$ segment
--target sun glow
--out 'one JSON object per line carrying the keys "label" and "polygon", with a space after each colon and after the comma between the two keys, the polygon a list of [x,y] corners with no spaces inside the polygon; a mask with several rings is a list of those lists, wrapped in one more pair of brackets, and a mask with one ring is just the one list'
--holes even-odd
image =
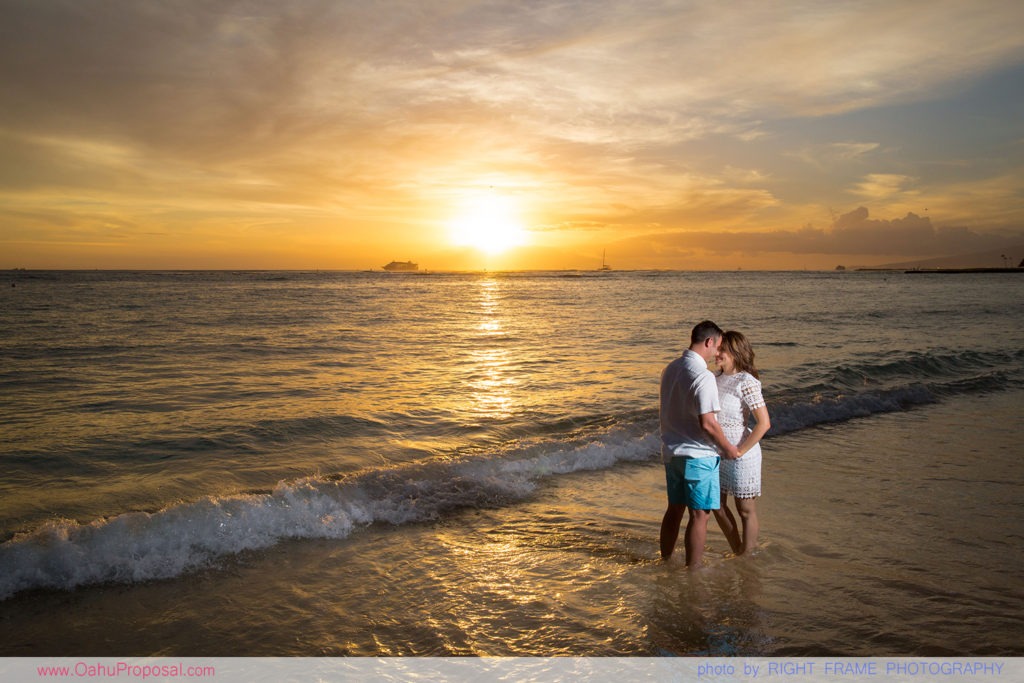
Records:
{"label": "sun glow", "polygon": [[466,200],[460,212],[450,223],[452,243],[456,246],[467,246],[492,255],[526,243],[526,232],[521,222],[517,205],[509,198],[491,192],[475,195]]}

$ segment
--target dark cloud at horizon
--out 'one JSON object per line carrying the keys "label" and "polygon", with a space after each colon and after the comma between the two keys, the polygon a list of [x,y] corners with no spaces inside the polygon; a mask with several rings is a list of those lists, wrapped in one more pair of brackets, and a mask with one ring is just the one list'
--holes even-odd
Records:
{"label": "dark cloud at horizon", "polygon": [[837,217],[833,226],[826,228],[806,227],[794,230],[708,232],[704,231],[669,232],[645,235],[636,240],[674,250],[690,251],[695,249],[726,254],[745,253],[830,254],[848,256],[874,256],[920,258],[966,254],[1024,244],[1024,232],[1008,235],[977,232],[964,226],[935,228],[929,217],[909,213],[901,219],[872,219],[864,206]]}

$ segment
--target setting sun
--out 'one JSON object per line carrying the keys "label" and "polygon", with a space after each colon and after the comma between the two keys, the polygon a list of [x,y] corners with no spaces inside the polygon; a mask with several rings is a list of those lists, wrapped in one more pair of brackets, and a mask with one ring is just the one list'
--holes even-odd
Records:
{"label": "setting sun", "polygon": [[512,247],[520,246],[526,243],[526,232],[520,220],[518,206],[510,199],[491,192],[486,192],[474,196],[466,200],[460,212],[450,224],[453,245],[473,247],[487,254],[498,254]]}

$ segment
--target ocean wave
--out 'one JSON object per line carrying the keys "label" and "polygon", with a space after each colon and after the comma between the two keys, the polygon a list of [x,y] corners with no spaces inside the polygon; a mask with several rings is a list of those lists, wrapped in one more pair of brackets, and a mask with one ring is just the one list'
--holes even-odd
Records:
{"label": "ocean wave", "polygon": [[[935,350],[926,352],[893,352],[865,355],[828,367],[816,362],[792,368],[785,377],[778,377],[777,384],[784,392],[810,394],[832,391],[858,391],[893,388],[915,383],[938,384],[994,376],[1008,372],[1019,371],[1024,360],[1024,351],[984,352],[969,350]],[[768,371],[769,382],[776,379]]]}
{"label": "ocean wave", "polygon": [[154,461],[171,458],[202,457],[212,453],[233,453],[262,452],[269,447],[292,446],[299,443],[323,442],[350,436],[378,437],[387,433],[391,427],[386,420],[364,416],[336,414],[258,420],[247,424],[226,425],[205,435],[189,434],[136,438],[131,434],[124,435],[110,434],[87,443],[58,450],[44,450],[28,448],[13,450],[3,454],[4,463],[9,466],[15,465],[39,472],[59,473],[64,472],[80,474],[83,467],[113,465],[117,466],[142,460]]}
{"label": "ocean wave", "polygon": [[533,446],[499,457],[424,462],[370,470],[337,478],[315,477],[280,483],[270,492],[206,498],[174,505],[155,513],[133,512],[86,524],[65,520],[50,522],[32,533],[20,535],[0,545],[0,601],[31,589],[69,589],[98,583],[131,583],[172,578],[213,564],[219,558],[271,546],[285,539],[344,539],[358,529],[377,522],[399,525],[434,520],[456,509],[495,507],[527,498],[545,477],[582,471],[606,469],[619,462],[649,460],[659,447],[655,434],[640,438],[625,430],[615,430],[596,441],[569,446]]}
{"label": "ocean wave", "polygon": [[897,389],[849,394],[822,395],[817,394],[799,401],[769,403],[772,427],[767,435],[775,436],[823,424],[840,422],[881,413],[896,412],[936,402],[938,398],[932,389],[920,384]]}
{"label": "ocean wave", "polygon": [[839,384],[874,382],[878,383],[897,378],[931,378],[956,377],[962,373],[991,367],[1000,363],[1004,359],[994,358],[992,354],[965,350],[963,351],[941,351],[898,353],[887,354],[866,362],[856,362],[840,364],[835,369],[831,377]]}
{"label": "ocean wave", "polygon": [[[836,389],[834,385],[821,385],[815,390],[785,390],[774,398],[766,388],[766,398],[770,410],[772,427],[768,435],[778,435],[822,424],[838,422],[876,414],[904,411],[961,395],[1005,390],[1015,385],[1010,372],[1000,371],[980,372],[959,378],[909,382],[895,386],[865,388],[862,384],[858,390]],[[846,384],[859,385],[855,382]]]}

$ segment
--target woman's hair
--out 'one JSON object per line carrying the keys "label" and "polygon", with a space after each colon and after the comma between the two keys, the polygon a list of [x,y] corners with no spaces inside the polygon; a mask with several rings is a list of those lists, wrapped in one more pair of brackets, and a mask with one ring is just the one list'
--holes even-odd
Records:
{"label": "woman's hair", "polygon": [[749,342],[743,334],[737,331],[730,330],[723,333],[722,340],[720,348],[728,353],[733,357],[737,370],[747,372],[756,378],[759,378],[759,374],[755,366],[754,361],[755,354]]}

